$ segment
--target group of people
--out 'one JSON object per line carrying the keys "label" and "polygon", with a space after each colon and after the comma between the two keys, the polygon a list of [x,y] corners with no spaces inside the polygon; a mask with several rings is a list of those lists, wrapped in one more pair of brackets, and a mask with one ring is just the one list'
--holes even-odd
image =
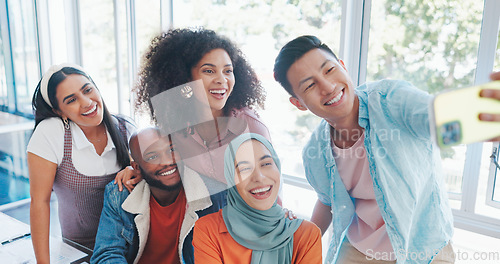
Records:
{"label": "group of people", "polygon": [[[44,74],[35,91],[33,102],[36,125],[27,149],[31,196],[31,226],[33,246],[38,263],[50,263],[49,245],[50,199],[52,189],[57,194],[62,236],[93,250],[91,263],[322,263],[321,237],[331,224],[333,232],[326,256],[325,263],[454,263],[454,255],[452,246],[453,222],[440,169],[439,151],[431,139],[428,110],[431,96],[404,81],[386,80],[354,86],[343,62],[315,36],[301,36],[284,45],[275,61],[274,77],[290,95],[290,102],[300,110],[308,110],[323,119],[304,148],[303,159],[307,179],[319,196],[310,221],[296,218],[281,207],[281,166],[267,128],[255,111],[264,104],[265,93],[257,76],[237,46],[227,38],[207,29],[172,29],[154,38],[144,57],[136,88],[136,109],[147,111],[155,125],[138,130],[130,118],[109,113],[95,83],[80,66],[72,64],[54,65]],[[486,122],[500,120],[500,115],[486,113],[480,117]],[[482,96],[500,99],[499,91],[483,90]],[[491,79],[500,79],[499,72]]]}

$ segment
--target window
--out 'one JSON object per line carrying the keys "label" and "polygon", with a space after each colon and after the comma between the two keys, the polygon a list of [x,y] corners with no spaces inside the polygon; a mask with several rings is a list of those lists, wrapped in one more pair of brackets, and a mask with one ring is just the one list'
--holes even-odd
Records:
{"label": "window", "polygon": [[112,112],[117,112],[118,108],[118,99],[116,95],[117,91],[116,76],[116,56],[114,26],[114,12],[112,0],[90,0],[86,1],[80,1],[80,14],[81,22],[80,27],[81,31],[82,59],[82,65],[93,79],[100,91],[108,108]]}
{"label": "window", "polygon": [[[162,13],[162,8],[160,1],[156,0],[142,0],[137,3],[135,10],[136,22],[137,27],[136,30],[137,50],[138,54],[137,63],[137,68],[133,70],[133,76],[131,76],[132,80],[135,80],[137,72],[140,68],[142,57],[144,53],[149,47],[149,45],[153,37],[157,36],[161,31],[161,20],[160,16]],[[126,104],[130,107],[134,108],[134,103],[130,104],[129,102],[134,102],[133,94],[132,94]],[[149,121],[149,116],[143,115],[139,122]]]}
{"label": "window", "polygon": [[[417,87],[430,93],[434,93],[447,89],[470,86],[474,84],[474,79],[481,26],[483,7],[473,0],[455,1],[432,1],[426,0],[401,2],[401,1],[385,0],[387,1],[372,1],[370,28],[367,63],[367,74],[366,79],[370,81],[386,78],[407,80]],[[466,146],[462,145],[441,151],[446,180],[452,201],[461,199]],[[461,204],[453,202],[453,208],[459,208]]]}
{"label": "window", "polygon": [[[24,199],[29,198],[30,194],[26,156],[25,150],[32,132],[26,128],[26,130],[20,130],[8,132],[2,131],[0,143],[0,185],[2,186],[0,189],[0,205],[9,203]],[[4,121],[20,124],[22,122],[27,122],[25,118],[19,117],[15,117],[9,114],[0,112],[0,118]],[[26,123],[31,127],[34,125],[30,122]]]}
{"label": "window", "polygon": [[403,79],[409,81],[421,89],[433,93],[446,89],[469,86],[473,85],[481,25],[483,6],[473,0],[437,1],[424,0],[408,2],[388,0],[384,1],[373,1],[372,6],[370,26],[370,36],[368,52],[367,80],[377,80],[383,78]]}
{"label": "window", "polygon": [[59,64],[64,63],[70,61],[68,52],[67,44],[69,35],[68,31],[70,30],[69,25],[66,21],[67,17],[71,17],[70,13],[65,11],[65,5],[63,0],[53,0],[46,3],[48,4],[47,13],[45,15],[48,22],[48,26],[51,28],[44,28],[39,33],[42,37],[45,35],[50,35],[50,46],[45,49],[46,50],[42,49],[42,51],[48,50],[50,54],[49,61],[46,69],[52,64]]}
{"label": "window", "polygon": [[[500,32],[499,30],[497,41],[496,51],[495,55],[495,59],[494,70],[496,71],[500,71]],[[499,27],[500,29],[500,24]]]}
{"label": "window", "polygon": [[[500,160],[500,144],[493,144],[489,143],[492,147],[486,149],[491,150],[488,157],[490,162],[489,175],[487,184],[488,188],[486,196],[486,203],[489,205],[500,209],[500,166],[499,168]],[[498,33],[494,67],[495,71],[500,71],[500,24]],[[500,210],[496,210],[498,215],[496,216],[500,219]]]}
{"label": "window", "polygon": [[289,96],[286,92],[273,78],[273,72],[274,60],[282,46],[287,42],[301,35],[316,35],[338,54],[340,43],[341,0],[334,0],[314,2],[308,1],[286,1],[282,0],[268,1],[220,1],[187,0],[174,2],[174,24],[175,28],[202,26],[226,36],[237,43],[257,73],[267,93],[265,110],[257,111],[270,130],[272,139],[281,160],[283,173],[305,178],[301,158],[301,151],[309,136],[321,119],[307,112],[298,111],[288,100]]}
{"label": "window", "polygon": [[7,106],[8,104],[8,92],[6,70],[5,63],[6,65],[6,59],[4,55],[3,49],[4,45],[2,36],[1,27],[0,29],[0,106]]}
{"label": "window", "polygon": [[148,47],[152,38],[157,35],[161,32],[160,11],[160,1],[156,0],[142,0],[136,5],[135,14],[136,12],[137,30],[137,45],[140,57]]}
{"label": "window", "polygon": [[9,111],[20,112],[30,116],[32,112],[31,103],[31,99],[35,88],[39,80],[39,59],[37,45],[34,9],[33,2],[27,1],[12,1],[7,1],[9,24],[14,80],[16,87],[15,91],[16,105],[15,109],[9,109]]}
{"label": "window", "polygon": [[484,175],[488,175],[487,185],[486,183],[487,188],[485,197],[482,201],[486,200],[486,205],[498,208],[499,209],[492,209],[487,207],[483,210],[484,214],[494,213],[495,217],[500,218],[500,160],[499,156],[500,154],[499,143],[487,143],[486,149],[483,160],[485,161],[484,170]]}
{"label": "window", "polygon": [[110,0],[103,1],[95,0],[80,1],[80,8],[82,39],[82,51],[83,65],[95,81],[110,111],[115,113],[119,112],[130,114],[130,103],[132,99],[130,95],[130,79],[135,79],[135,72],[130,72],[135,70],[133,63],[138,62],[138,54],[143,52],[147,47],[152,36],[160,32],[160,6],[159,1],[150,0],[138,2],[135,6],[129,5],[135,1],[116,1],[116,5]]}
{"label": "window", "polygon": [[0,178],[0,205],[24,199],[29,197],[29,188],[25,149],[33,126],[31,120],[16,115],[27,116],[32,116],[31,103],[32,94],[39,80],[39,68],[38,43],[36,38],[34,9],[33,2],[27,1],[0,1],[0,105],[2,112],[0,112]]}

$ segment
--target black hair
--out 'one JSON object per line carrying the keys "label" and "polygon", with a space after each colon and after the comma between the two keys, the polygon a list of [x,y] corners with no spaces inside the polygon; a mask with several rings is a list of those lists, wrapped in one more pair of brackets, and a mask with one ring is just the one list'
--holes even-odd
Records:
{"label": "black hair", "polygon": [[138,75],[138,83],[134,89],[137,94],[136,105],[137,110],[149,111],[152,119],[156,122],[156,116],[151,101],[152,97],[172,88],[192,81],[191,70],[202,58],[205,54],[215,49],[222,49],[227,52],[232,62],[235,79],[233,90],[223,109],[223,115],[228,116],[233,109],[240,109],[246,107],[252,108],[257,105],[262,108],[265,100],[265,93],[254,71],[243,55],[240,49],[227,38],[219,35],[211,30],[200,28],[191,29],[187,28],[184,29],[172,29],[153,38],[148,50],[144,55],[142,67]]}
{"label": "black hair", "polygon": [[291,96],[295,96],[291,85],[287,77],[287,73],[290,67],[305,54],[311,50],[316,49],[320,49],[326,51],[334,56],[337,61],[338,59],[334,52],[325,44],[320,41],[317,37],[309,35],[304,35],[294,39],[283,46],[275,60],[274,69],[274,78]]}
{"label": "black hair", "polygon": [[[81,75],[85,77],[97,88],[94,82],[88,74],[78,69],[71,67],[63,67],[62,69],[54,73],[50,78],[47,84],[47,92],[49,100],[53,107],[50,107],[43,98],[40,89],[41,79],[36,88],[32,100],[32,107],[35,118],[35,124],[34,131],[39,123],[45,119],[53,117],[58,117],[62,119],[54,110],[60,110],[59,105],[57,101],[56,94],[57,87],[68,75],[75,74]],[[124,168],[130,164],[130,158],[128,152],[127,143],[122,136],[117,125],[112,121],[112,117],[103,100],[103,121],[112,139],[117,151],[117,160],[121,167]]]}

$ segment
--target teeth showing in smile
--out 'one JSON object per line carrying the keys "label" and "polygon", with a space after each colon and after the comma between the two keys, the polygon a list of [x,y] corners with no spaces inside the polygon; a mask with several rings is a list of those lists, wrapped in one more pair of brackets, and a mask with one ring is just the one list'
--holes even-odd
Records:
{"label": "teeth showing in smile", "polygon": [[324,104],[326,105],[330,105],[335,103],[339,101],[343,95],[343,91],[341,91],[338,95],[329,101]]}
{"label": "teeth showing in smile", "polygon": [[210,93],[215,94],[222,94],[226,93],[226,90],[225,89],[222,89],[218,90],[210,90]]}
{"label": "teeth showing in smile", "polygon": [[271,186],[267,186],[267,187],[260,188],[258,189],[254,189],[250,191],[253,194],[257,194],[269,191],[271,188]]}
{"label": "teeth showing in smile", "polygon": [[159,174],[161,176],[165,176],[170,175],[176,171],[176,168],[174,168],[170,170]]}
{"label": "teeth showing in smile", "polygon": [[97,109],[97,105],[94,105],[94,107],[88,111],[82,114],[83,115],[88,115],[95,111]]}

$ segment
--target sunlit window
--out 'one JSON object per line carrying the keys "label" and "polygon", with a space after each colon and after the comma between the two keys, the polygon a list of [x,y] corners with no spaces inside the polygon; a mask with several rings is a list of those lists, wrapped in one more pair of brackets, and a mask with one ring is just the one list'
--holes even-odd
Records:
{"label": "sunlit window", "polygon": [[311,132],[319,122],[318,118],[307,112],[302,112],[296,109],[288,100],[289,96],[286,92],[273,78],[273,72],[274,60],[282,46],[287,42],[301,35],[315,35],[330,46],[334,52],[338,53],[340,40],[341,8],[341,0],[318,1],[287,1],[283,0],[269,1],[226,1],[187,0],[174,2],[174,27],[189,27],[202,26],[215,31],[226,36],[237,43],[256,71],[267,93],[266,108],[258,111],[265,124],[269,128],[273,142],[282,161],[284,173],[300,177],[305,177],[301,160],[301,151]]}
{"label": "sunlit window", "polygon": [[[406,80],[422,90],[434,93],[447,89],[470,86],[474,83],[474,78],[481,25],[483,6],[474,0],[434,1],[372,1],[370,31],[366,80],[371,81],[385,78]],[[459,199],[462,192],[462,179],[465,158],[466,146],[462,145],[441,151],[444,173],[451,199]],[[453,208],[459,208],[459,203],[453,203]]]}
{"label": "sunlit window", "polygon": [[14,76],[14,80],[16,88],[16,109],[8,109],[11,111],[18,111],[27,114],[31,114],[32,110],[31,105],[32,94],[39,80],[39,59],[37,46],[35,20],[33,3],[28,1],[8,1],[9,10],[8,8],[10,22],[9,24]]}
{"label": "sunlit window", "polygon": [[70,16],[65,11],[65,6],[63,0],[53,0],[48,3],[48,18],[50,30],[50,44],[51,56],[52,64],[59,64],[63,63],[68,62],[68,58],[67,39],[69,33],[66,32],[67,28],[66,15]]}
{"label": "sunlit window", "polygon": [[[123,113],[130,113],[130,93],[129,78],[135,78],[135,75],[130,77],[129,67],[131,67],[130,62],[130,33],[131,22],[127,16],[127,7],[125,1],[118,1],[115,7],[112,0],[90,0],[88,1],[80,1],[80,8],[82,39],[82,51],[83,65],[89,72],[99,88],[104,99],[111,112],[118,112],[118,100],[122,100]],[[137,2],[134,10],[136,25],[135,30],[137,45],[137,59],[139,62],[139,56],[147,47],[152,36],[160,32],[160,6],[159,1],[148,0]],[[121,70],[121,86],[122,98],[116,97],[118,86],[117,79],[117,52],[119,57]],[[117,14],[118,40],[115,37],[115,13]]]}
{"label": "sunlit window", "polygon": [[497,164],[500,160],[498,158],[499,152],[498,148],[491,142],[483,143],[483,151],[481,161],[481,167],[478,184],[478,189],[479,187],[475,208],[475,212],[479,214],[489,216],[495,218],[500,218],[500,188],[499,173],[500,169],[492,162],[492,158],[496,158]]}
{"label": "sunlit window", "polygon": [[160,1],[156,0],[142,0],[136,2],[136,7],[135,11],[137,27],[137,44],[138,52],[142,55],[149,45],[152,38],[161,32],[160,15]]}
{"label": "sunlit window", "polygon": [[112,113],[118,110],[116,78],[116,56],[114,30],[113,0],[90,0],[88,1],[79,1],[80,5],[82,52],[82,65],[89,73],[95,82],[101,93],[107,106]]}
{"label": "sunlit window", "polygon": [[3,52],[3,42],[1,28],[0,29],[0,106],[5,107],[3,106],[7,106],[8,102],[8,93],[7,89],[6,77],[5,56]]}
{"label": "sunlit window", "polygon": [[[493,201],[497,208],[500,208],[500,168],[496,165],[500,163],[500,152],[498,149],[500,146],[497,145],[496,153],[495,157],[496,157],[497,164],[493,167],[494,169],[489,172],[493,175],[490,175],[490,179],[489,183],[492,187],[492,193],[487,194],[492,196],[487,198]],[[494,67],[495,71],[500,71],[500,30],[499,31],[497,45]],[[500,212],[496,212],[498,213],[497,217],[500,217]],[[489,149],[491,150],[491,146]],[[491,162],[491,159],[489,156],[490,160]],[[499,27],[500,28],[500,24]]]}
{"label": "sunlit window", "polygon": [[[495,58],[495,62],[494,67],[495,71],[500,71],[500,31],[499,31],[497,43],[496,54]],[[500,28],[500,25],[499,26]]]}

